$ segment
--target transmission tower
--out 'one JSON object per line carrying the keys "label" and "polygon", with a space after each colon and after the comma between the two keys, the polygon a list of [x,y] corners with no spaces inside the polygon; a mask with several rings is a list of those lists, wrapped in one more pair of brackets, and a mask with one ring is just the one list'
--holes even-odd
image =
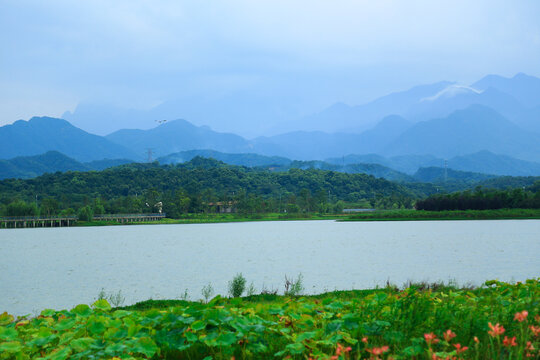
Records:
{"label": "transmission tower", "polygon": [[447,161],[445,158],[444,163],[444,181],[446,184],[448,175],[447,166]]}
{"label": "transmission tower", "polygon": [[152,148],[148,148],[146,149],[147,157],[147,161],[148,163],[152,163],[153,161],[153,150]]}

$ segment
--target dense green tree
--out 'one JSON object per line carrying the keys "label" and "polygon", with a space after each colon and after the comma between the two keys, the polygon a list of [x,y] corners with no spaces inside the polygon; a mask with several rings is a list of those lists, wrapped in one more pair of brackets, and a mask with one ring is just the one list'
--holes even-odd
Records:
{"label": "dense green tree", "polygon": [[92,221],[93,219],[94,214],[92,208],[88,205],[86,205],[79,209],[78,213],[77,214],[78,219],[82,221]]}
{"label": "dense green tree", "polygon": [[51,197],[47,197],[41,201],[41,203],[39,211],[40,216],[50,216],[58,214],[59,210],[59,202],[55,199]]}
{"label": "dense green tree", "polygon": [[7,205],[5,212],[6,216],[38,216],[38,211],[37,207],[35,203],[27,203],[21,200],[17,200]]}

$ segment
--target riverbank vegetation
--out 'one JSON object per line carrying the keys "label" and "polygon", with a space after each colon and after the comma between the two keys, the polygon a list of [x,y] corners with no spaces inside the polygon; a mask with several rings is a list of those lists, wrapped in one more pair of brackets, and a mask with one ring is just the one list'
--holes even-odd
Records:
{"label": "riverbank vegetation", "polygon": [[239,213],[200,213],[196,214],[185,214],[175,219],[169,218],[163,218],[159,220],[128,223],[122,223],[114,221],[78,221],[75,226],[96,226],[119,225],[163,224],[193,224],[216,223],[246,222],[261,221],[275,221],[298,220],[336,220],[345,219],[349,216],[345,214],[335,214],[301,213],[292,214],[282,213],[241,214]]}
{"label": "riverbank vegetation", "polygon": [[105,299],[98,300],[91,306],[79,305],[69,311],[43,310],[39,316],[15,318],[5,313],[0,316],[0,359],[82,359],[103,358],[126,359],[282,359],[515,359],[538,358],[540,343],[540,283],[537,278],[523,283],[511,284],[488,280],[481,288],[457,288],[452,286],[413,284],[401,290],[393,286],[372,290],[339,291],[313,296],[282,296],[268,293],[240,298],[224,298],[217,296],[208,302],[191,302],[183,300],[150,301],[114,310]]}
{"label": "riverbank vegetation", "polygon": [[419,220],[491,220],[514,219],[540,219],[540,209],[498,209],[494,210],[467,210],[445,211],[406,210],[363,212],[341,218],[340,220],[347,221],[396,221]]}
{"label": "riverbank vegetation", "polygon": [[512,189],[513,190],[487,190],[479,188],[472,192],[471,191],[457,192],[450,194],[433,195],[425,199],[417,201],[415,207],[419,210],[441,211],[452,210],[483,210],[506,209],[540,209],[540,181],[528,187]]}

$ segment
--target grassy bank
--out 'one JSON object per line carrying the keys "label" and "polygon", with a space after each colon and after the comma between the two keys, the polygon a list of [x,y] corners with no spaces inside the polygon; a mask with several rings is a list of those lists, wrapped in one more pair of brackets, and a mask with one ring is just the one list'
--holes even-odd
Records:
{"label": "grassy bank", "polygon": [[412,210],[379,211],[360,213],[348,216],[342,221],[396,221],[419,220],[481,220],[514,219],[540,219],[540,209],[498,209],[496,210],[476,210],[454,211],[434,211]]}
{"label": "grassy bank", "polygon": [[243,214],[217,214],[213,213],[197,214],[189,214],[179,219],[174,219],[166,218],[156,221],[128,223],[123,224],[119,222],[111,221],[78,221],[75,226],[94,226],[127,225],[168,224],[224,223],[235,222],[264,221],[307,220],[329,220],[352,221],[396,221],[419,220],[486,220],[509,219],[540,219],[540,209],[500,209],[498,210],[478,210],[456,211],[428,211],[406,210],[381,210],[372,212],[358,213],[353,215],[347,214],[322,214],[312,213],[288,214],[272,213],[245,215]]}
{"label": "grassy bank", "polygon": [[216,297],[208,303],[180,301],[149,301],[125,308],[112,309],[106,300],[99,300],[91,306],[80,305],[69,311],[44,310],[39,317],[15,319],[7,314],[0,315],[0,359],[91,359],[95,358],[154,359],[309,359],[509,359],[538,358],[540,327],[539,303],[540,299],[540,283],[537,279],[521,284],[508,284],[493,281],[478,289],[458,289],[450,287],[425,288],[414,286],[401,290],[392,287],[376,290],[335,292],[315,296],[295,297],[264,295],[230,299]]}
{"label": "grassy bank", "polygon": [[76,226],[97,226],[120,225],[174,224],[218,223],[240,222],[261,221],[276,221],[299,220],[333,220],[347,218],[345,214],[289,214],[271,213],[247,215],[241,214],[226,214],[206,213],[204,214],[190,214],[178,219],[165,218],[160,220],[154,221],[126,223],[123,224],[115,221],[78,221]]}

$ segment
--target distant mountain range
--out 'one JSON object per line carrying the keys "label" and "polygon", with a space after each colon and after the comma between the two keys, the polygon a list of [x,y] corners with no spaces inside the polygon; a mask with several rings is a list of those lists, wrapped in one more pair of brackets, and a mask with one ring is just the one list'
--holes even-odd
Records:
{"label": "distant mountain range", "polygon": [[150,147],[159,157],[175,152],[198,149],[210,149],[223,152],[238,153],[256,153],[271,156],[279,156],[303,160],[321,159],[352,154],[374,153],[393,156],[404,155],[432,155],[436,157],[449,158],[485,150],[529,161],[540,159],[540,135],[522,129],[492,109],[481,105],[473,105],[463,110],[458,110],[446,117],[411,124],[400,116],[387,116],[371,129],[359,134],[350,133],[294,132],[268,137],[260,137],[249,141],[237,135],[216,132],[207,127],[197,127],[184,120],[171,121],[150,130],[121,130],[105,137],[110,141],[127,148],[138,154],[142,154]]}
{"label": "distant mountain range", "polygon": [[[144,161],[149,153],[161,161],[174,163],[189,155],[189,151],[213,151],[212,156],[229,163],[250,166],[270,165],[267,160],[278,166],[289,166],[293,159],[305,162],[302,166],[336,167],[342,171],[348,171],[347,165],[364,166],[365,170],[396,179],[414,175],[420,168],[445,167],[456,170],[497,175],[514,175],[527,176],[540,174],[540,79],[522,73],[510,78],[490,75],[468,86],[447,82],[418,86],[406,91],[389,94],[367,104],[353,107],[340,103],[295,125],[304,124],[305,130],[249,139],[230,133],[217,132],[206,126],[197,126],[183,119],[166,121],[151,129],[123,129],[105,136],[94,135],[75,127],[66,120],[47,117],[37,117],[0,127],[0,159],[41,155],[49,151],[57,151],[80,163],[106,159],[126,159],[130,161]],[[316,129],[348,129],[352,131],[324,132]],[[37,164],[34,173],[42,171]],[[76,169],[65,161],[65,166]],[[374,164],[385,168],[375,168]]]}
{"label": "distant mountain range", "polygon": [[[177,154],[182,151],[206,150],[207,154],[198,154],[216,158],[216,153],[243,154],[227,157],[217,156],[219,160],[238,165],[255,166],[263,164],[286,165],[289,158],[307,161],[314,159],[326,159],[327,163],[341,166],[340,171],[348,171],[344,165],[361,164],[376,164],[401,173],[412,175],[421,167],[444,166],[444,159],[448,159],[447,166],[455,170],[479,172],[497,175],[540,175],[540,166],[537,162],[519,159],[508,155],[534,160],[540,158],[540,136],[523,130],[491,109],[477,105],[458,111],[445,118],[411,124],[399,116],[388,116],[373,128],[361,134],[335,134],[302,132],[249,140],[233,134],[218,133],[207,127],[197,127],[184,120],[168,122],[150,130],[121,130],[104,138],[90,134],[74,127],[64,120],[48,118],[33,118],[27,122],[22,121],[0,128],[1,154],[5,159],[20,155],[32,155],[52,150],[62,152],[80,163],[107,158],[141,161],[148,148],[165,163],[182,161],[187,154]],[[384,177],[392,179],[404,179],[402,175],[371,169],[375,176],[385,173]],[[377,150],[378,154],[360,154],[372,152]],[[36,170],[29,173],[38,173],[42,170]],[[502,151],[505,155],[496,155]]]}
{"label": "distant mountain range", "polygon": [[415,122],[445,117],[457,110],[464,109],[475,104],[483,105],[493,109],[525,129],[540,133],[540,79],[520,72],[511,78],[495,75],[489,75],[468,86],[446,81],[440,82],[434,84],[417,86],[405,91],[397,92],[384,96],[366,104],[355,106],[351,106],[341,103],[335,104],[317,114],[307,116],[297,123],[303,129],[331,132],[339,132],[344,130],[356,132],[364,131],[385,117],[392,114],[401,116],[412,122]]}
{"label": "distant mountain range", "polygon": [[212,124],[215,129],[219,123],[219,129],[246,128],[244,134],[277,134],[295,131],[319,131],[332,133],[351,132],[360,133],[372,127],[383,118],[389,115],[398,115],[413,123],[436,118],[443,118],[457,110],[464,109],[473,104],[479,104],[492,108],[508,119],[527,130],[540,133],[540,78],[519,73],[509,78],[496,75],[488,75],[471,84],[460,84],[448,81],[443,81],[432,84],[415,86],[407,90],[391,93],[364,104],[353,106],[339,102],[314,113],[301,115],[305,110],[291,98],[273,94],[270,100],[268,95],[238,93],[228,97],[209,99],[200,96],[191,98],[171,99],[148,110],[123,109],[112,106],[81,104],[73,111],[64,113],[63,118],[84,130],[102,135],[124,128],[149,129],[155,125],[157,120],[182,118],[196,124]]}
{"label": "distant mountain range", "polygon": [[215,132],[206,126],[196,126],[185,120],[175,120],[167,122],[150,130],[140,130],[126,129],[117,131],[105,137],[109,141],[130,149],[137,154],[144,154],[148,149],[152,149],[154,153],[162,156],[181,151],[197,149],[210,149],[225,152],[247,152],[250,148],[250,142],[238,135],[232,134]]}
{"label": "distant mountain range", "polygon": [[12,124],[0,127],[0,159],[8,159],[19,156],[39,155],[51,150],[60,152],[79,161],[88,161],[119,158],[142,159],[142,154],[137,154],[131,150],[99,136],[88,133],[72,125],[67,120],[47,117],[34,117],[27,121],[19,120]]}
{"label": "distant mountain range", "polygon": [[428,154],[445,158],[473,153],[483,150],[500,153],[527,160],[533,160],[540,159],[540,135],[522,129],[493,110],[487,107],[479,105],[473,105],[463,110],[457,110],[447,117],[420,122],[405,131],[383,150],[384,154],[392,155],[413,154]]}
{"label": "distant mountain range", "polygon": [[17,178],[24,179],[36,177],[45,173],[50,173],[72,171],[89,171],[94,170],[99,171],[111,167],[133,162],[127,159],[105,160],[95,160],[91,162],[82,163],[56,151],[50,151],[40,155],[24,157],[18,157],[8,160],[0,160],[0,179],[13,178]]}
{"label": "distant mountain range", "polygon": [[324,161],[337,164],[373,163],[379,164],[413,176],[420,168],[433,167],[444,168],[446,162],[447,168],[462,171],[496,175],[503,176],[540,176],[540,163],[519,160],[508,156],[495,154],[488,151],[481,151],[476,153],[461,156],[457,156],[446,160],[429,155],[410,155],[387,157],[375,154],[357,155],[350,155],[339,158],[329,158]]}

